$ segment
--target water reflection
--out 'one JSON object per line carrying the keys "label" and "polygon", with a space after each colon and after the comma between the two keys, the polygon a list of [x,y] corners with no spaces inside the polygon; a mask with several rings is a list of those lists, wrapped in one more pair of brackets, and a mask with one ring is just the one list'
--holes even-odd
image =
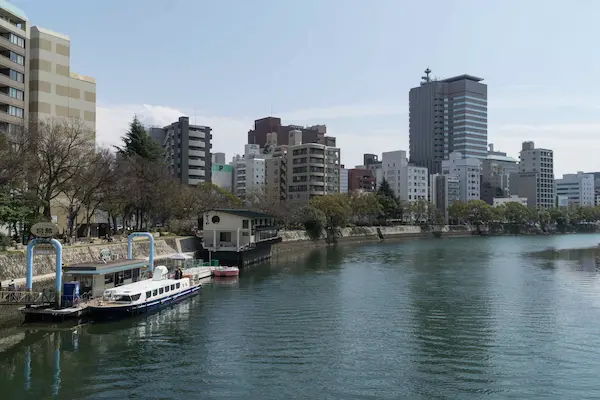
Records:
{"label": "water reflection", "polygon": [[410,266],[414,269],[410,285],[413,315],[416,324],[415,337],[419,350],[414,362],[419,373],[415,374],[415,386],[419,393],[429,398],[437,397],[440,392],[427,390],[442,382],[449,396],[454,391],[466,393],[477,393],[490,392],[493,379],[487,372],[489,368],[489,349],[492,345],[493,337],[493,330],[490,323],[491,310],[486,290],[487,286],[485,269],[489,259],[489,252],[474,250],[457,258],[455,248],[441,246],[426,252],[412,254]]}

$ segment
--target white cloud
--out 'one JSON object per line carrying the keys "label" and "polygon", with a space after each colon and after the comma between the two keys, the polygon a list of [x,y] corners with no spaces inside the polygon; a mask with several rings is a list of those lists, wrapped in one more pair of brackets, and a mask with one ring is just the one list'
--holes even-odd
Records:
{"label": "white cloud", "polygon": [[235,153],[243,152],[243,146],[247,141],[247,132],[252,126],[254,120],[240,120],[231,118],[205,115],[192,115],[183,111],[169,107],[149,105],[139,105],[97,106],[97,141],[99,145],[106,146],[121,145],[121,137],[125,134],[134,115],[138,117],[142,123],[148,126],[165,126],[175,122],[180,116],[189,116],[192,124],[211,126],[213,130],[213,152],[225,152],[229,158]]}

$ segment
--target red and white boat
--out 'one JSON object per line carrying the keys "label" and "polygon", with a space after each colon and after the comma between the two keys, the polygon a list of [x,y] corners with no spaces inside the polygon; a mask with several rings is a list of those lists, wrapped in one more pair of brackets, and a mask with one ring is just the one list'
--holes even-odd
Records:
{"label": "red and white boat", "polygon": [[212,271],[212,276],[215,277],[234,277],[239,275],[239,269],[240,268],[236,267],[218,266],[220,267],[215,267]]}

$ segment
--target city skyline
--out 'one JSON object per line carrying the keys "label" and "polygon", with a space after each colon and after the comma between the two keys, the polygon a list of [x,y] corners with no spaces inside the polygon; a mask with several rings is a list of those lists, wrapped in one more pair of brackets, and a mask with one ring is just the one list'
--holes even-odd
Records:
{"label": "city skyline", "polygon": [[[598,170],[593,145],[600,123],[595,111],[600,105],[595,83],[572,85],[573,77],[565,72],[576,69],[579,76],[593,75],[597,56],[588,51],[598,30],[590,19],[600,4],[584,1],[588,13],[580,15],[581,3],[539,10],[537,3],[476,4],[472,1],[436,2],[429,3],[430,31],[421,32],[422,6],[382,0],[375,5],[355,0],[349,8],[346,1],[312,1],[282,5],[264,0],[249,5],[240,1],[212,2],[133,0],[124,5],[111,1],[88,3],[66,0],[57,4],[12,0],[36,24],[70,35],[74,54],[73,69],[93,76],[98,80],[97,134],[100,144],[116,144],[135,113],[147,124],[166,126],[182,116],[190,116],[190,123],[212,126],[214,137],[213,152],[226,152],[228,160],[234,153],[241,153],[253,120],[271,115],[279,117],[289,124],[309,125],[324,124],[342,150],[342,163],[348,166],[361,165],[363,153],[380,153],[391,150],[408,150],[408,89],[419,84],[423,69],[431,67],[433,76],[444,78],[467,73],[483,77],[488,87],[488,141],[510,156],[517,157],[522,141],[531,140],[543,148],[555,149],[555,170],[558,178],[566,173]],[[195,45],[192,52],[189,41],[153,29],[171,18],[188,27],[186,34]],[[560,34],[545,21],[570,19],[580,21]],[[212,15],[201,24],[192,24],[199,13]],[[140,23],[130,30],[133,14]],[[110,31],[105,29],[105,20],[113,20]],[[173,63],[184,54],[185,63]],[[449,40],[462,46],[446,46]],[[444,41],[436,40],[443,30]],[[274,59],[264,54],[277,54]]]}

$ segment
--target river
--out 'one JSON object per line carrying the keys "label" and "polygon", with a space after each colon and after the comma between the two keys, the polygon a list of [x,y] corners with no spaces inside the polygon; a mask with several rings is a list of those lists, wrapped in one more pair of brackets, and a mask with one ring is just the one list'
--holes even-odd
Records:
{"label": "river", "polygon": [[600,235],[568,235],[541,237],[448,238],[335,247],[317,250],[295,261],[276,261],[246,271],[238,281],[207,284],[198,297],[151,316],[115,323],[40,329],[33,327],[13,329],[0,342],[0,374],[0,398],[5,399],[283,399],[505,399],[598,399],[600,394],[600,280],[596,251],[558,251],[595,246],[600,242]]}

